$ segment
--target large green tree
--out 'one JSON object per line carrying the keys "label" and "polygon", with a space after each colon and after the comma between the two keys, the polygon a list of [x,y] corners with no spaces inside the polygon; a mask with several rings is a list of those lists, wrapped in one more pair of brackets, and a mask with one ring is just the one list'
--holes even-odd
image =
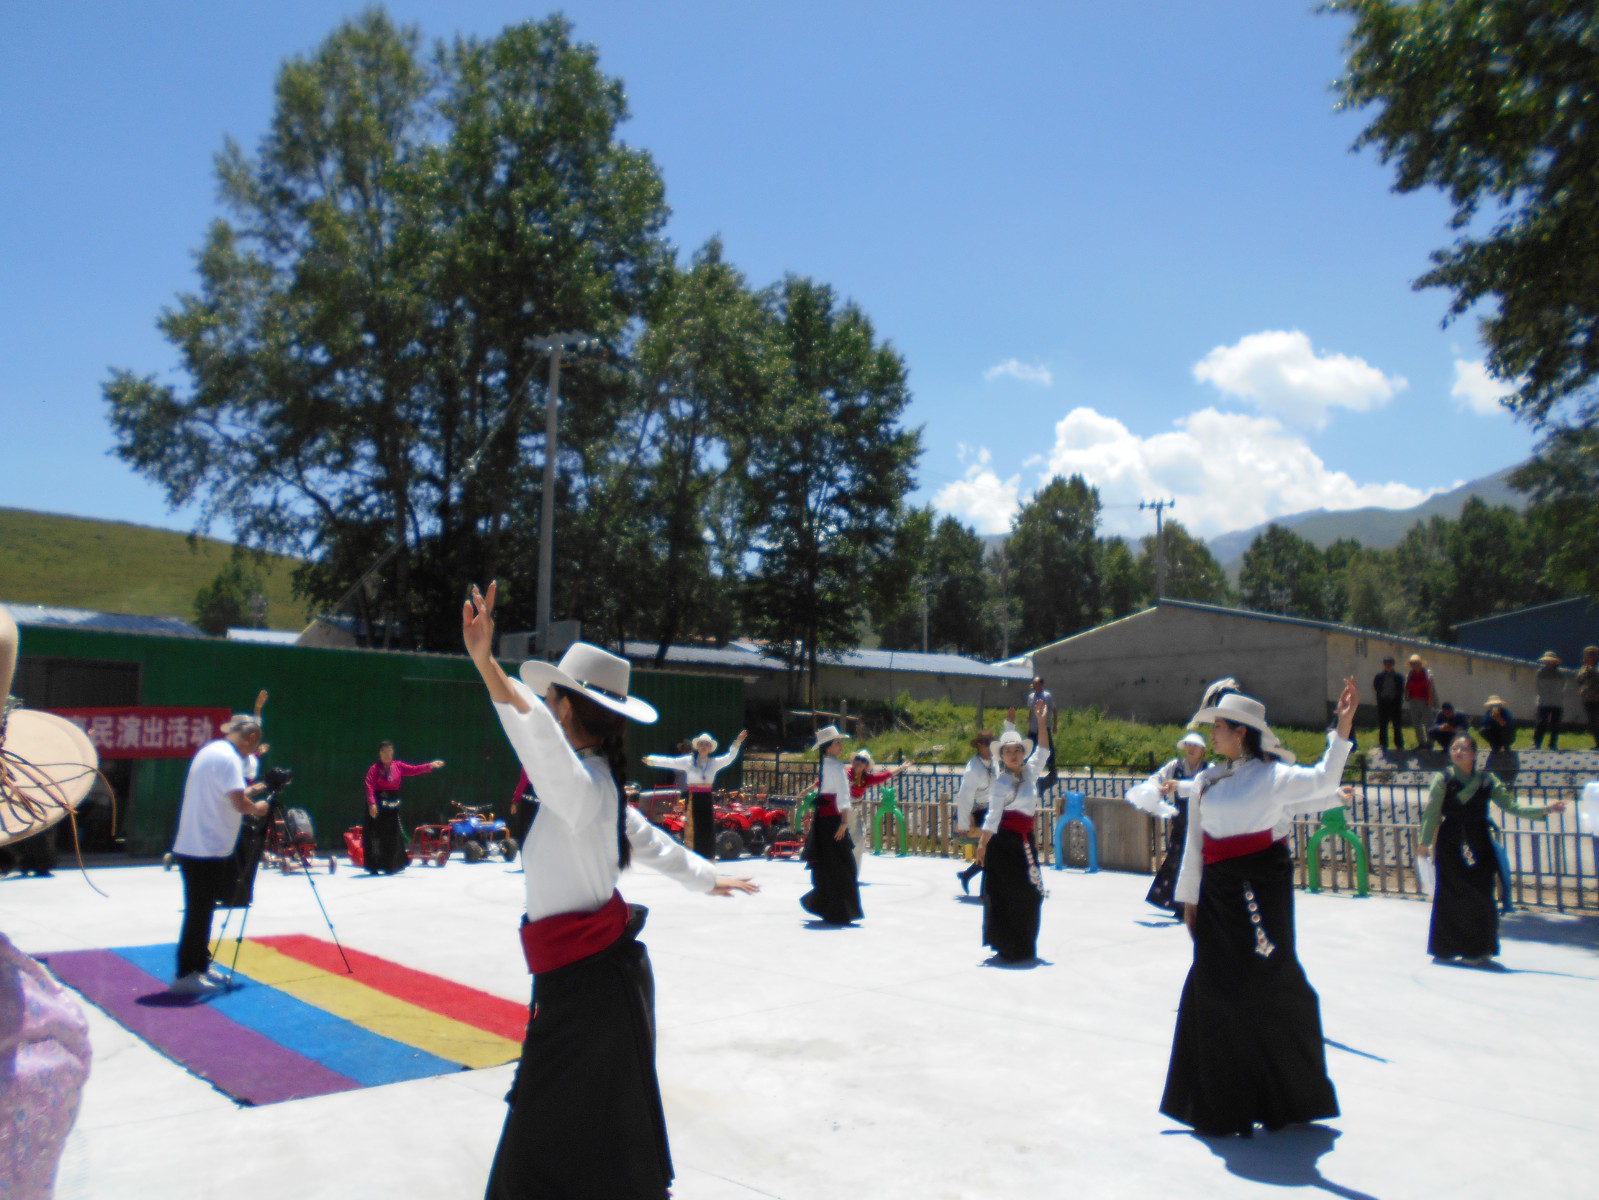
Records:
{"label": "large green tree", "polygon": [[830,288],[805,278],[791,277],[765,295],[777,327],[787,373],[783,403],[751,435],[745,474],[754,565],[745,590],[745,625],[790,666],[796,683],[803,674],[813,704],[821,658],[829,652],[854,647],[866,613],[872,569],[888,550],[920,451],[920,434],[901,425],[910,400],[904,362],[891,346],[878,342],[869,319],[857,305],[839,302]]}
{"label": "large green tree", "polygon": [[969,655],[988,655],[998,642],[990,623],[989,584],[983,540],[976,532],[951,515],[936,520],[930,508],[910,509],[893,538],[893,549],[877,570],[873,582],[873,615],[881,646],[890,649],[923,649],[924,621],[927,649]]}
{"label": "large green tree", "polygon": [[1376,112],[1356,142],[1394,166],[1397,192],[1437,186],[1455,207],[1451,225],[1460,232],[1453,245],[1432,252],[1432,269],[1415,281],[1419,288],[1440,287],[1451,292],[1450,318],[1480,310],[1491,374],[1517,385],[1510,406],[1541,423],[1563,406],[1590,423],[1595,415],[1594,381],[1599,368],[1599,145],[1599,10],[1590,0],[1330,0],[1323,8],[1350,17],[1346,72],[1337,85],[1344,106]]}
{"label": "large green tree", "polygon": [[1243,557],[1240,570],[1240,589],[1243,606],[1257,611],[1317,619],[1328,617],[1325,563],[1321,551],[1307,539],[1282,526],[1271,524],[1254,538]]}
{"label": "large green tree", "polygon": [[[1225,572],[1204,542],[1192,536],[1179,521],[1169,520],[1164,523],[1163,534],[1166,563],[1166,586],[1164,594],[1167,598],[1218,604],[1229,604],[1233,597]],[[1156,540],[1153,534],[1142,538],[1138,560],[1148,596],[1154,594],[1156,575]]]}
{"label": "large green tree", "polygon": [[[507,576],[507,623],[530,619],[537,548],[526,544],[542,454],[542,371],[530,339],[553,331],[584,330],[615,352],[627,348],[665,254],[663,185],[648,156],[619,142],[616,131],[628,114],[623,90],[560,16],[426,49],[419,34],[373,10],[343,24],[318,48],[281,68],[270,129],[253,155],[229,141],[216,164],[224,215],[211,225],[199,256],[199,286],[162,315],[159,326],[181,356],[187,387],[118,369],[104,387],[120,456],[164,488],[172,505],[201,504],[203,525],[222,518],[246,545],[303,556],[296,587],[315,602],[335,601],[387,545],[396,547],[389,569],[360,597],[423,645],[453,645],[460,586],[467,577]],[[596,367],[570,371],[563,380],[564,504],[573,514],[561,527],[609,537],[598,503],[614,503],[633,483],[625,453],[608,453],[632,434],[626,371]]]}
{"label": "large green tree", "polygon": [[1591,427],[1555,430],[1545,441],[1537,458],[1514,474],[1511,482],[1533,500],[1526,518],[1544,555],[1539,582],[1557,594],[1585,593],[1599,597],[1599,428]]}
{"label": "large green tree", "polygon": [[1006,542],[1015,594],[1020,598],[1021,617],[1019,636],[1014,640],[1022,647],[1034,649],[1089,628],[1099,620],[1101,611],[1100,550],[1097,532],[1100,509],[1099,493],[1082,476],[1074,474],[1068,480],[1055,476],[1018,511]]}

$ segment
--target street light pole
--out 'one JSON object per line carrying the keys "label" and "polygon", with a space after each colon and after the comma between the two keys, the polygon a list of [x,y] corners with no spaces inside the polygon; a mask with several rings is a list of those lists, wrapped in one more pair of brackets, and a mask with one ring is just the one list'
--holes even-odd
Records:
{"label": "street light pole", "polygon": [[577,352],[587,346],[590,340],[585,334],[567,333],[538,338],[532,343],[535,349],[551,353],[546,404],[546,450],[542,486],[536,619],[537,656],[549,659],[553,565],[553,531],[558,443],[559,388],[562,353],[569,349]]}
{"label": "street light pole", "polygon": [[1166,562],[1163,535],[1163,512],[1165,508],[1175,507],[1175,499],[1166,499],[1153,501],[1142,501],[1139,506],[1140,510],[1153,509],[1156,515],[1156,574],[1155,597],[1157,602],[1164,593],[1166,584]]}

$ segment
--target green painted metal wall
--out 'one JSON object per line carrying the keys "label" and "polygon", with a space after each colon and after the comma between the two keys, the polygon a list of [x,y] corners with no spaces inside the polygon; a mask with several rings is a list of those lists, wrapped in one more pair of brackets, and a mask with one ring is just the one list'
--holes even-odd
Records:
{"label": "green painted metal wall", "polygon": [[[363,777],[382,738],[394,740],[397,757],[411,762],[445,759],[446,770],[406,781],[405,824],[443,817],[451,799],[492,804],[503,817],[519,768],[474,668],[465,656],[324,649],[102,633],[32,625],[22,630],[22,656],[139,664],[141,703],[151,705],[216,705],[247,712],[260,688],[271,692],[263,721],[271,751],[264,764],[288,766],[296,772],[285,801],[310,812],[322,847],[341,845],[342,831],[360,820],[364,807]],[[633,690],[662,713],[658,725],[630,727],[629,746],[639,780],[652,784],[660,775],[638,763],[642,754],[666,752],[687,733],[709,727],[727,744],[743,723],[743,683],[738,679],[635,670]],[[188,760],[159,758],[135,765],[126,837],[131,855],[164,853],[175,831]]]}

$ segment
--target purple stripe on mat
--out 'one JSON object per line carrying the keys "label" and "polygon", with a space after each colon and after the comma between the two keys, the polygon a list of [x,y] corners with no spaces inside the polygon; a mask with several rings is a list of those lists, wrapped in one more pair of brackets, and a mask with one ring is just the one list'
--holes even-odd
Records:
{"label": "purple stripe on mat", "polygon": [[258,1105],[355,1089],[361,1085],[209,1008],[203,1001],[182,1002],[168,995],[165,984],[109,950],[58,952],[45,956],[51,971],[129,1030],[236,1100]]}

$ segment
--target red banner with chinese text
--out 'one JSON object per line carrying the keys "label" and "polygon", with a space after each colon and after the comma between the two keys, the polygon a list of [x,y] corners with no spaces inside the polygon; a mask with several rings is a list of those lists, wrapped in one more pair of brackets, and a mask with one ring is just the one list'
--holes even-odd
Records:
{"label": "red banner with chinese text", "polygon": [[97,708],[64,708],[47,710],[83,728],[103,759],[191,758],[198,749],[219,736],[219,726],[229,719],[232,711],[226,708],[198,707],[137,706]]}

